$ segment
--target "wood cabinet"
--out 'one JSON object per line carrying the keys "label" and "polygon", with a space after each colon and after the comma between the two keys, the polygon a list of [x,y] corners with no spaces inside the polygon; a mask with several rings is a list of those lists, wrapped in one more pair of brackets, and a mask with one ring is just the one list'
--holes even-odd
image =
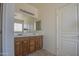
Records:
{"label": "wood cabinet", "polygon": [[37,36],[36,38],[35,36],[36,40],[36,50],[38,50],[42,48],[43,46],[43,44],[42,37]]}
{"label": "wood cabinet", "polygon": [[15,55],[18,56],[24,56],[36,51],[40,49],[42,49],[43,45],[43,36],[31,36],[29,37],[16,37],[15,40]]}
{"label": "wood cabinet", "polygon": [[29,45],[29,52],[31,53],[35,51],[35,47],[36,43],[35,45],[35,39],[33,38],[34,37],[30,38],[29,42],[30,40]]}
{"label": "wood cabinet", "polygon": [[15,45],[15,52],[16,54],[14,55],[20,55],[21,57],[22,53],[22,39],[21,41],[19,37],[19,40],[17,37],[16,39],[15,42],[16,40]]}
{"label": "wood cabinet", "polygon": [[24,38],[22,42],[22,55],[28,55],[29,51],[29,42],[28,38]]}

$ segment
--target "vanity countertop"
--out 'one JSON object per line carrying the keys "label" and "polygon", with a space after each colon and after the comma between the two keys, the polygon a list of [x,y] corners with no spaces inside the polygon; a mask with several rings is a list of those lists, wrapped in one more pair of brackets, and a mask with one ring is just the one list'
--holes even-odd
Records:
{"label": "vanity countertop", "polygon": [[19,36],[14,36],[15,38],[18,37],[28,37],[39,36],[44,36],[42,35],[23,35]]}

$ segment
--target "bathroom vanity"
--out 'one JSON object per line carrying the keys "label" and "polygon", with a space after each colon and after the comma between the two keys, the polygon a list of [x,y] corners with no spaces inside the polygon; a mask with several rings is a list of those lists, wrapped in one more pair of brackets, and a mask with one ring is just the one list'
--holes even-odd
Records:
{"label": "bathroom vanity", "polygon": [[[30,6],[28,7],[27,8],[28,4],[26,7],[27,7],[26,9],[21,7],[20,6],[20,5],[23,6],[25,5],[23,4],[24,5],[20,4],[16,4],[15,8],[16,10],[15,9],[14,23],[14,33],[15,39],[14,37],[15,41],[15,45],[14,45],[15,47],[14,51],[15,49],[15,55],[18,56],[23,56],[28,55],[33,52],[38,51],[36,50],[42,49],[43,45],[43,37],[41,34],[40,36],[41,32],[40,33],[41,29],[41,20],[38,19],[38,10],[35,8],[32,9]],[[29,10],[34,10],[35,12],[35,13],[31,11]]]}
{"label": "bathroom vanity", "polygon": [[26,36],[28,37],[23,36],[25,37],[21,36],[22,37],[18,36],[20,37],[15,37],[15,55],[18,56],[24,56],[29,55],[29,54],[34,52],[43,48],[43,36],[41,35],[37,36]]}

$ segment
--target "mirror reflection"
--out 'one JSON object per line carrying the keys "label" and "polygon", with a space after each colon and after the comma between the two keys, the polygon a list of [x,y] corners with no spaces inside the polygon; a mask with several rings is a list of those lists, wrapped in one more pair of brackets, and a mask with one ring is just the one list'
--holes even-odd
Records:
{"label": "mirror reflection", "polygon": [[21,32],[30,32],[37,31],[41,30],[41,21],[31,16],[20,13],[16,12],[14,18],[15,19],[14,24],[14,32],[18,32],[16,33]]}

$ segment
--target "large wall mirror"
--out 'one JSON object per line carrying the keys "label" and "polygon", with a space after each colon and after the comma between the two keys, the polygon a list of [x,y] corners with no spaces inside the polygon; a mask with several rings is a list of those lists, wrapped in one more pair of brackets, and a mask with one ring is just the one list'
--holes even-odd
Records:
{"label": "large wall mirror", "polygon": [[41,29],[41,21],[36,18],[32,17],[33,16],[23,14],[19,12],[16,12],[14,18],[15,19],[14,26],[14,32],[27,32],[40,31]]}

